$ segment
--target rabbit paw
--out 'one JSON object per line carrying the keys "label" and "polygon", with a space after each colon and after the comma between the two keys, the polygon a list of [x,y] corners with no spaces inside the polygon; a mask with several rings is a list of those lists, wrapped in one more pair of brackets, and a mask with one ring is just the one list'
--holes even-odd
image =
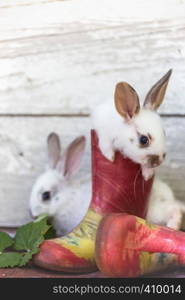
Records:
{"label": "rabbit paw", "polygon": [[111,146],[109,146],[104,143],[100,143],[100,148],[102,153],[108,160],[113,162],[115,157],[115,153]]}
{"label": "rabbit paw", "polygon": [[172,213],[171,217],[167,223],[166,226],[175,230],[180,230],[181,227],[183,214],[180,208],[177,208],[173,210],[173,215]]}
{"label": "rabbit paw", "polygon": [[154,169],[152,168],[148,168],[144,166],[142,166],[142,174],[145,180],[146,181],[150,179],[154,174]]}

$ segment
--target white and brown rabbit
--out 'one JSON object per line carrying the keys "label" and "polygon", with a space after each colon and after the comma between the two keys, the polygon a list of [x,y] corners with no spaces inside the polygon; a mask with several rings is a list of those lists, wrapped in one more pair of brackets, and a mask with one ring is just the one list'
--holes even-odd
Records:
{"label": "white and brown rabbit", "polygon": [[[127,82],[121,82],[116,85],[114,97],[114,104],[111,102],[106,102],[96,107],[92,113],[93,128],[96,130],[99,138],[99,145],[102,152],[105,157],[113,162],[115,150],[120,151],[124,156],[141,165],[143,177],[147,180],[154,174],[154,169],[162,163],[166,155],[165,134],[160,116],[156,111],[162,102],[165,94],[168,83],[172,70],[169,70],[150,90],[147,95],[142,108],[140,105],[139,98],[136,91]],[[152,222],[166,225],[175,229],[179,229],[182,221],[182,212],[185,206],[176,200],[170,188],[163,182],[157,178],[155,178],[150,197],[147,219]]]}
{"label": "white and brown rabbit", "polygon": [[85,215],[88,209],[91,198],[91,184],[90,177],[81,175],[82,176],[73,176],[79,168],[83,157],[84,156],[86,140],[84,136],[76,138],[67,148],[62,155],[61,152],[61,146],[59,136],[55,133],[51,133],[48,137],[47,142],[49,166],[45,172],[39,176],[33,186],[29,204],[30,213],[34,218],[46,212],[51,217],[51,221],[58,235],[64,235],[72,230],[76,226],[78,225]]}

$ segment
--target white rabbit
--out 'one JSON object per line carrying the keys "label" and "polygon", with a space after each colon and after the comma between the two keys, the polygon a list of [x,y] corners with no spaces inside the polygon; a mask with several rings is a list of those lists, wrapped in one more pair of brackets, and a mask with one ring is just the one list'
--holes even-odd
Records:
{"label": "white rabbit", "polygon": [[[105,157],[110,160],[114,161],[114,154],[116,150],[120,151],[124,156],[141,165],[142,173],[145,180],[147,180],[153,176],[155,168],[162,163],[166,155],[165,142],[165,134],[160,117],[156,112],[156,110],[162,102],[165,94],[166,89],[172,70],[169,70],[149,91],[145,99],[143,107],[140,107],[139,98],[135,90],[127,82],[121,82],[116,85],[114,97],[115,105],[111,102],[106,102],[93,109],[92,116],[93,127],[96,131],[99,138],[99,145],[102,152]],[[164,183],[157,178],[154,182],[150,198],[149,210],[147,218],[152,222],[156,222],[159,224],[164,224],[175,229],[179,229],[182,219],[182,211],[184,207],[181,203],[176,201],[170,188]]]}
{"label": "white rabbit", "polygon": [[49,168],[44,173],[40,175],[33,186],[29,203],[30,213],[34,218],[43,213],[47,213],[51,217],[51,221],[58,235],[64,235],[72,230],[76,226],[78,225],[85,215],[89,206],[91,198],[91,185],[90,176],[72,176],[79,168],[84,154],[86,139],[82,136],[74,140],[67,148],[63,155],[61,157],[61,147],[59,138],[57,134],[51,133],[48,137],[47,142],[48,148]]}

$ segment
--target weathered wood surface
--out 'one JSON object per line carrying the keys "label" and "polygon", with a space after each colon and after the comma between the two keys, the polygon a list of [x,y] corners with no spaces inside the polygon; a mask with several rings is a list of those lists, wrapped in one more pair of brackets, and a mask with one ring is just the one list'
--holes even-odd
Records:
{"label": "weathered wood surface", "polygon": [[[82,274],[71,274],[60,272],[56,272],[39,268],[32,265],[28,266],[30,267],[18,268],[1,268],[0,271],[0,278],[90,278],[106,278],[107,276],[98,271],[97,272]],[[144,276],[142,277],[149,278],[185,278],[185,268],[181,267],[172,266],[160,272],[158,272],[152,273]]]}
{"label": "weathered wood surface", "polygon": [[157,0],[150,3],[146,0],[138,1],[128,1],[126,6],[124,1],[116,0],[100,1],[73,0],[69,1],[20,1],[1,1],[0,10],[0,114],[84,114],[89,113],[90,108],[102,101],[112,97],[115,83],[121,80],[125,80],[131,83],[138,91],[142,99],[148,90],[169,68],[173,68],[174,72],[168,89],[166,103],[162,106],[161,111],[166,114],[185,114],[184,88],[185,82],[185,66],[184,62],[185,52],[185,1],[179,1],[175,0],[166,2]]}
{"label": "weathered wood surface", "polygon": [[7,268],[1,269],[0,270],[0,278],[75,278],[102,278],[107,277],[100,272],[96,272],[84,274],[68,274],[60,272],[56,272],[35,267],[31,266],[33,267],[21,268],[11,268],[5,269]]}
{"label": "weathered wood surface", "polygon": [[[96,272],[76,275],[77,274],[68,274],[59,272],[55,272],[49,271],[35,267],[29,267],[31,268],[26,267],[28,268],[16,268],[10,269],[12,268],[4,269],[0,269],[0,278],[104,278],[108,277],[104,275],[100,272]],[[185,268],[171,268],[161,272],[154,273],[143,277],[145,277],[145,278],[149,277],[150,278],[185,278]]]}

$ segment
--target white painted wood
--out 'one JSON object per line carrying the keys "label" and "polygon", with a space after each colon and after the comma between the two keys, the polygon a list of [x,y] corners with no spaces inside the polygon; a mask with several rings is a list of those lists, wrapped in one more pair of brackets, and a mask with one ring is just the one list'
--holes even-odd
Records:
{"label": "white painted wood", "polygon": [[0,4],[0,8],[7,8],[21,6],[30,6],[43,4],[48,3],[58,2],[65,1],[69,1],[67,0],[1,0]]}
{"label": "white painted wood", "polygon": [[34,181],[34,178],[29,176],[17,175],[18,176],[8,174],[8,175],[4,174],[0,176],[0,226],[7,226],[14,227],[19,226],[28,222],[31,220],[29,213],[28,205],[29,197],[31,191],[31,187]]}
{"label": "white painted wood", "polygon": [[[32,185],[35,179],[44,169],[47,161],[46,154],[46,137],[51,131],[55,131],[61,136],[63,144],[63,148],[78,135],[85,133],[89,141],[89,135],[90,125],[89,118],[82,118],[78,117],[74,118],[59,118],[55,117],[51,118],[42,118],[38,117],[24,118],[16,118],[0,117],[0,145],[1,143],[0,153],[0,226],[8,226],[12,225],[17,226],[29,220],[28,207],[28,201]],[[167,135],[167,140],[168,154],[165,163],[159,168],[159,172],[164,179],[171,185],[174,190],[176,195],[180,200],[185,201],[184,194],[185,171],[184,173],[185,159],[184,155],[185,151],[185,133],[184,135],[185,122],[185,118],[164,118],[163,120]],[[86,174],[90,171],[90,146],[88,142],[84,161],[81,170],[81,175]]]}
{"label": "white painted wood", "polygon": [[150,1],[146,0],[138,1],[104,0],[94,1],[86,0],[72,1],[37,1],[9,1],[1,1],[0,14],[0,113],[9,114],[78,114],[89,113],[90,108],[102,101],[113,96],[115,83],[121,80],[127,81],[135,87],[143,99],[149,88],[170,68],[174,69],[167,93],[166,100],[161,109],[161,113],[174,114],[185,114],[184,88],[185,84],[185,41],[184,37],[185,19],[185,1],[169,0],[167,6],[165,0]]}
{"label": "white painted wood", "polygon": [[54,132],[58,133],[61,137],[61,142],[64,147],[76,137],[76,136],[89,133],[90,127],[90,123],[88,118],[80,117],[70,118],[66,117],[64,118],[54,117],[50,118],[44,117],[32,117],[28,118],[20,117],[0,117],[0,145],[1,143],[0,152],[0,174],[4,173],[13,174],[35,174],[43,169],[43,164],[46,158],[45,154],[46,146],[46,139],[49,133]]}

